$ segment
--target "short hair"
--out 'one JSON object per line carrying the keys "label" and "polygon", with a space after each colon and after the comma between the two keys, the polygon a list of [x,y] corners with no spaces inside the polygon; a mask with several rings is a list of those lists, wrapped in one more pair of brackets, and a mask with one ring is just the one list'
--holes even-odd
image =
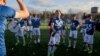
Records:
{"label": "short hair", "polygon": [[59,10],[54,11],[56,12],[60,12],[61,14],[61,11]]}
{"label": "short hair", "polygon": [[88,14],[87,17],[89,18],[93,15],[90,14]]}
{"label": "short hair", "polygon": [[73,14],[72,13],[72,17],[75,17],[77,15]]}

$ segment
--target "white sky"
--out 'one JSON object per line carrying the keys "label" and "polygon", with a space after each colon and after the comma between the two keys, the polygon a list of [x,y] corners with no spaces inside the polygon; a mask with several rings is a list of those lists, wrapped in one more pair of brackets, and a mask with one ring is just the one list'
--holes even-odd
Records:
{"label": "white sky", "polygon": [[[91,8],[91,7],[96,6],[100,8],[100,0],[23,0],[27,6],[28,10],[30,11],[34,10],[33,9],[42,11],[47,10],[51,11],[56,9],[60,9],[62,12],[66,13],[70,10],[68,9],[73,9],[74,11],[73,12],[81,11],[88,12],[86,11],[90,12]],[[12,7],[16,9],[18,9],[18,5],[17,7],[18,3],[17,5],[16,0],[7,0],[7,5]]]}

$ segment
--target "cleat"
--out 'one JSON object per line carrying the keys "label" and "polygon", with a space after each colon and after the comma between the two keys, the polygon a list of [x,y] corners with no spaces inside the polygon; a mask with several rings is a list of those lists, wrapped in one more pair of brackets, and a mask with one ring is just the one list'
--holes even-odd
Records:
{"label": "cleat", "polygon": [[91,50],[89,50],[88,53],[90,54],[94,51]]}
{"label": "cleat", "polygon": [[51,54],[51,56],[54,56],[54,54]]}
{"label": "cleat", "polygon": [[90,48],[86,48],[82,51],[86,51],[85,52],[90,50],[88,49]]}

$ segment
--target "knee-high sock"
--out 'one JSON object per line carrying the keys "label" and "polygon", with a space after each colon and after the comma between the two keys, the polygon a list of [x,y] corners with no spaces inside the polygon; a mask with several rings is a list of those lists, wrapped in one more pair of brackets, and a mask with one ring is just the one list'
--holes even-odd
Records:
{"label": "knee-high sock", "polygon": [[92,44],[88,44],[90,50],[93,50],[93,45]]}
{"label": "knee-high sock", "polygon": [[77,47],[76,46],[77,40],[74,40],[73,43],[73,48]]}
{"label": "knee-high sock", "polygon": [[19,38],[16,34],[15,36],[18,43],[19,42]]}
{"label": "knee-high sock", "polygon": [[40,35],[38,35],[38,37],[37,42],[40,43]]}
{"label": "knee-high sock", "polygon": [[69,39],[68,42],[68,47],[71,47],[71,39]]}
{"label": "knee-high sock", "polygon": [[50,53],[54,54],[55,50],[56,52],[57,46],[53,46],[52,52]]}
{"label": "knee-high sock", "polygon": [[25,38],[26,37],[22,36],[23,42],[24,45],[25,43]]}
{"label": "knee-high sock", "polygon": [[48,46],[48,51],[47,56],[50,56],[52,50],[52,46]]}

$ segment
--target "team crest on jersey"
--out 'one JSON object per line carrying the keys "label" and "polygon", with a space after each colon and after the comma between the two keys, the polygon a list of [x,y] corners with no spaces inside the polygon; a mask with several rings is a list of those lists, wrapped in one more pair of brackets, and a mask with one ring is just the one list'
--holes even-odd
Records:
{"label": "team crest on jersey", "polygon": [[63,24],[64,23],[60,20],[56,20],[55,22],[57,23],[54,25],[61,27]]}

